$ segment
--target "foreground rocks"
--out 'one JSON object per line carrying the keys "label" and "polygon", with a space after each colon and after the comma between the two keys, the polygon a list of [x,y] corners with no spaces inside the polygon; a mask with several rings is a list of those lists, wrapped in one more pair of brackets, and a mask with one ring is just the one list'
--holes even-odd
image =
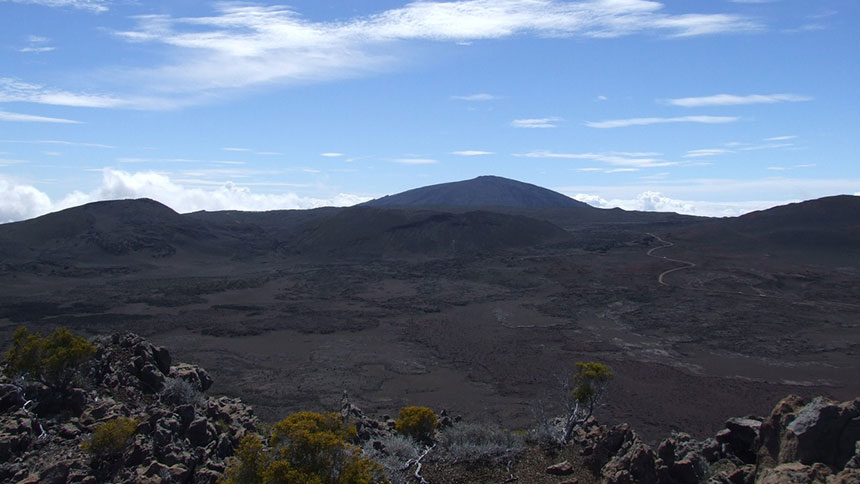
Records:
{"label": "foreground rocks", "polygon": [[[39,384],[0,380],[0,482],[67,483],[133,482],[138,483],[214,483],[223,471],[242,437],[256,428],[257,420],[250,408],[237,399],[204,397],[203,393],[213,381],[202,368],[182,363],[174,364],[167,350],[153,345],[133,334],[116,335],[96,340],[98,349],[88,375],[86,389],[75,388],[68,397],[61,400]],[[137,428],[122,452],[114,455],[93,455],[81,449],[81,443],[89,440],[97,425],[119,417],[137,419]]]}
{"label": "foreground rocks", "polygon": [[713,484],[860,484],[860,399],[839,403],[822,398],[806,401],[796,396],[789,396],[778,403],[768,418],[747,417],[729,419],[724,429],[718,432],[714,438],[699,442],[682,433],[675,434],[661,442],[655,452],[625,424],[609,427],[591,423],[577,433],[576,440],[583,448],[587,464],[603,484],[697,484],[703,482]]}
{"label": "foreground rocks", "polygon": [[[175,363],[168,352],[133,334],[119,334],[95,340],[98,349],[83,383],[61,398],[39,384],[0,378],[0,483],[170,483],[213,484],[222,475],[243,436],[258,429],[252,409],[237,399],[204,396],[214,381],[204,369],[184,363]],[[860,399],[841,403],[819,398],[808,401],[792,395],[779,402],[768,417],[730,418],[714,437],[700,442],[683,433],[675,433],[652,448],[628,425],[604,426],[591,419],[576,430],[574,441],[581,449],[585,469],[574,459],[539,468],[539,472],[552,478],[554,482],[590,482],[591,476],[606,484],[860,484]],[[388,416],[370,418],[343,395],[341,416],[356,426],[357,442],[375,457],[396,464],[385,467],[404,482],[413,482],[420,445],[405,457],[403,443],[395,440],[395,421]],[[121,417],[135,419],[134,432],[120,451],[109,454],[89,453],[82,448],[100,425]],[[441,411],[439,430],[444,431],[462,420]],[[514,478],[509,460],[506,474]],[[422,450],[426,456],[435,446]]]}

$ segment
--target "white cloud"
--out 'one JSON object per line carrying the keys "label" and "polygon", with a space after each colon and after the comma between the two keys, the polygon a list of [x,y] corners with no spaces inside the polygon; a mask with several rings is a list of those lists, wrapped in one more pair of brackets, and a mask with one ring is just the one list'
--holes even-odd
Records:
{"label": "white cloud", "polygon": [[513,154],[517,157],[580,160],[596,161],[615,166],[634,168],[646,168],[677,165],[679,163],[667,161],[658,157],[660,153],[632,153],[628,152],[584,153],[560,153],[549,151],[532,151],[532,152]]}
{"label": "white cloud", "polygon": [[698,116],[666,117],[631,118],[625,119],[608,120],[596,122],[587,122],[586,125],[593,128],[612,128],[669,123],[702,123],[707,124],[728,123],[738,121],[739,117],[723,116],[711,116],[702,115]]}
{"label": "white cloud", "polygon": [[497,96],[485,93],[477,93],[477,94],[457,96],[453,96],[449,97],[453,100],[474,101],[489,101],[498,99]]}
{"label": "white cloud", "polygon": [[[173,63],[144,68],[128,74],[137,80],[158,85],[163,91],[176,93],[242,87],[267,83],[283,84],[345,78],[376,72],[398,62],[398,50],[389,46],[404,41],[434,41],[459,43],[524,35],[547,37],[577,36],[592,37],[615,37],[645,33],[672,36],[706,35],[721,32],[746,32],[761,29],[759,23],[745,16],[721,14],[666,14],[661,3],[643,0],[597,0],[572,2],[557,0],[460,0],[456,1],[418,1],[372,15],[325,22],[316,22],[303,18],[293,8],[277,5],[266,6],[231,2],[215,3],[214,15],[202,17],[175,17],[167,15],[137,16],[138,27],[115,34],[129,41],[165,44],[178,50]],[[490,95],[481,93],[458,97],[467,100],[488,100]]]}
{"label": "white cloud", "polygon": [[518,128],[554,128],[558,127],[557,122],[562,121],[562,118],[556,117],[548,117],[544,118],[515,119],[511,122],[511,126]]}
{"label": "white cloud", "polygon": [[27,46],[18,49],[19,52],[26,53],[38,53],[49,52],[55,50],[55,47],[48,45],[50,39],[46,37],[31,35],[27,37]]}
{"label": "white cloud", "polygon": [[787,102],[799,102],[812,101],[811,97],[793,94],[773,94],[763,95],[759,94],[747,95],[719,94],[710,96],[668,99],[666,102],[671,105],[685,107],[696,107],[727,106],[757,104],[769,104]]}
{"label": "white cloud", "polygon": [[225,147],[221,148],[222,151],[237,152],[252,152],[253,150],[247,148],[231,147]]}
{"label": "white cloud", "polygon": [[327,157],[340,157],[345,156],[344,153],[334,152],[323,152],[325,153],[321,153],[320,156]]}
{"label": "white cloud", "polygon": [[4,1],[8,2],[17,3],[33,4],[51,7],[66,7],[91,11],[93,12],[100,13],[108,10],[109,0],[0,0],[0,2]]}
{"label": "white cloud", "polygon": [[784,136],[779,136],[767,138],[763,139],[766,141],[784,141],[794,139],[798,137],[795,135],[786,135]]}
{"label": "white cloud", "polygon": [[67,119],[41,116],[25,114],[9,112],[0,110],[0,121],[15,122],[41,122],[48,123],[71,124],[80,124],[80,121],[71,120]]}
{"label": "white cloud", "polygon": [[795,145],[792,143],[768,143],[770,144],[757,145],[743,146],[736,149],[744,151],[753,151],[769,149],[774,149],[791,147]]}
{"label": "white cloud", "polygon": [[436,164],[438,160],[426,158],[397,158],[392,160],[393,162],[401,164],[413,165],[432,164]]}
{"label": "white cloud", "polygon": [[173,100],[165,98],[132,96],[126,97],[102,94],[76,93],[68,91],[52,89],[40,84],[28,83],[4,76],[0,81],[0,102],[25,102],[41,104],[75,107],[98,108],[163,109],[167,109],[187,104],[193,103],[193,100]]}
{"label": "white cloud", "polygon": [[116,148],[115,146],[97,143],[79,142],[60,140],[18,140],[2,139],[0,143],[25,144],[35,144],[58,145],[65,146],[86,147],[110,149]]}
{"label": "white cloud", "polygon": [[689,150],[683,157],[687,158],[706,157],[724,154],[733,153],[733,151],[727,149],[717,148],[713,148],[711,149],[703,149]]}
{"label": "white cloud", "polygon": [[[732,215],[800,200],[808,200],[843,193],[855,193],[860,185],[860,178],[825,178],[770,176],[771,177],[741,179],[733,178],[669,178],[661,180],[643,180],[639,182],[604,184],[586,184],[552,187],[557,191],[576,198],[576,194],[589,194],[603,199],[605,207],[618,206],[631,209],[645,207],[638,199],[641,194],[647,192],[658,192],[668,198],[693,207],[688,213],[704,215]],[[750,200],[750,194],[754,194],[755,199]]]}
{"label": "white cloud", "polygon": [[640,168],[613,168],[615,169],[610,169],[603,171],[606,173],[618,173],[635,172],[640,170]]}
{"label": "white cloud", "polygon": [[27,185],[21,185],[15,184],[0,177],[0,223],[20,220],[44,214],[52,210],[53,204],[48,196],[34,187]]}
{"label": "white cloud", "polygon": [[[231,2],[211,2],[213,14],[195,17],[177,17],[165,14],[137,15],[135,28],[113,33],[129,42],[162,44],[172,49],[165,63],[109,69],[109,78],[121,85],[135,86],[135,93],[79,92],[14,81],[14,85],[0,85],[0,100],[95,108],[170,109],[224,98],[220,91],[263,85],[287,85],[357,77],[380,72],[401,63],[404,42],[422,41],[461,43],[518,36],[607,38],[651,33],[671,37],[699,36],[725,32],[746,32],[760,30],[762,25],[747,16],[727,14],[671,14],[664,11],[662,3],[646,0],[460,0],[452,1],[416,1],[371,15],[320,22],[306,19],[288,6]],[[109,0],[4,0],[103,11],[108,9]],[[487,101],[496,97],[490,93],[453,96],[466,101]]]}
{"label": "white cloud", "polygon": [[612,199],[608,200],[596,195],[580,193],[574,194],[573,198],[599,208],[613,208],[617,207],[626,210],[670,212],[691,215],[717,217],[736,216],[753,211],[765,209],[788,202],[760,201],[728,202],[696,201],[672,199],[654,191],[645,191],[630,199]]}
{"label": "white cloud", "polygon": [[477,150],[463,150],[461,151],[457,151],[451,152],[451,154],[461,156],[478,156],[491,155],[495,153],[493,152]]}
{"label": "white cloud", "polygon": [[104,168],[100,186],[89,192],[73,192],[58,200],[53,200],[45,193],[31,185],[18,183],[10,179],[0,178],[0,222],[21,220],[93,201],[132,198],[152,198],[182,213],[203,210],[235,210],[258,211],[281,209],[305,209],[326,206],[347,206],[366,201],[371,198],[338,192],[328,198],[303,197],[293,193],[256,193],[247,187],[231,183],[205,188],[187,186],[167,175],[151,171],[131,173]]}

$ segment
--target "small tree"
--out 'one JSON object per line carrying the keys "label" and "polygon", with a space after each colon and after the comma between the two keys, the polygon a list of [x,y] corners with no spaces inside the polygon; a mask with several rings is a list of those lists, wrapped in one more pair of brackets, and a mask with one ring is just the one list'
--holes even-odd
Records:
{"label": "small tree", "polygon": [[21,375],[42,383],[61,394],[65,394],[70,388],[82,365],[91,359],[97,348],[82,337],[73,335],[68,329],[61,326],[45,338],[39,332],[31,333],[23,325],[14,332],[12,346],[4,356],[8,371],[14,375]]}
{"label": "small tree", "polygon": [[360,449],[346,441],[355,438],[356,432],[354,427],[344,425],[339,415],[333,413],[323,414],[311,412],[298,412],[277,423],[273,429],[268,448],[264,447],[262,439],[252,434],[243,438],[236,453],[236,457],[218,482],[222,484],[381,484],[387,482],[381,466],[362,454]]}
{"label": "small tree", "polygon": [[96,426],[90,439],[81,444],[82,448],[94,455],[105,457],[117,455],[123,451],[139,425],[139,421],[133,418],[119,417],[102,423]]}
{"label": "small tree", "polygon": [[431,441],[438,422],[436,415],[430,408],[418,406],[409,406],[401,409],[396,424],[396,430],[402,434],[406,435],[418,441]]}
{"label": "small tree", "polygon": [[610,368],[605,364],[597,362],[576,362],[577,371],[572,380],[573,388],[566,391],[568,398],[566,405],[566,414],[564,432],[561,439],[561,444],[566,444],[569,440],[572,432],[576,425],[583,423],[591,417],[595,409],[600,403],[614,375]]}

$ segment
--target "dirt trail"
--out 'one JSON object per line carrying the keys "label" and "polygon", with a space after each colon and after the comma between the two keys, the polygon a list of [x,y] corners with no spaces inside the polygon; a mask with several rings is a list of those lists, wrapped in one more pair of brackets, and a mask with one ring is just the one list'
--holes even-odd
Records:
{"label": "dirt trail", "polygon": [[696,267],[696,264],[692,262],[669,258],[670,257],[654,255],[653,253],[658,250],[674,246],[674,244],[663,239],[652,233],[645,233],[654,238],[665,245],[649,249],[646,254],[648,256],[682,264],[685,264],[683,266],[674,268],[663,272],[659,274],[657,279],[659,284],[665,286],[670,286],[664,280],[665,276],[673,272]]}

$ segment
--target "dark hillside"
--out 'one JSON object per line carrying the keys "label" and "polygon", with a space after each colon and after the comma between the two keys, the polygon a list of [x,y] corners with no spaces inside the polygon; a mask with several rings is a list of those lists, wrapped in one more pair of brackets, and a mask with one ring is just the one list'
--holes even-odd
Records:
{"label": "dark hillside", "polygon": [[690,227],[678,233],[684,238],[697,240],[710,245],[736,245],[740,247],[752,247],[806,251],[860,251],[860,197],[841,195],[779,206],[765,210],[753,212],[739,217],[715,220],[707,223]]}
{"label": "dark hillside", "polygon": [[0,240],[7,249],[9,258],[24,257],[36,257],[43,260],[71,260],[92,259],[138,253],[158,257],[169,256],[176,252],[176,245],[184,245],[202,249],[206,241],[212,239],[213,235],[203,223],[187,219],[166,206],[150,199],[137,199],[96,202],[56,212],[25,221],[0,225]]}
{"label": "dark hillside", "polygon": [[439,184],[406,191],[395,195],[387,196],[367,202],[363,205],[375,207],[515,207],[527,208],[550,207],[588,207],[588,205],[556,192],[534,185],[496,176],[482,176],[469,180]]}
{"label": "dark hillside", "polygon": [[310,222],[300,231],[297,239],[290,244],[293,252],[303,254],[357,256],[388,256],[414,254],[438,255],[529,246],[568,239],[569,235],[564,230],[547,222],[526,217],[479,211],[455,213],[422,210],[382,209],[360,206],[343,210],[330,217]]}

